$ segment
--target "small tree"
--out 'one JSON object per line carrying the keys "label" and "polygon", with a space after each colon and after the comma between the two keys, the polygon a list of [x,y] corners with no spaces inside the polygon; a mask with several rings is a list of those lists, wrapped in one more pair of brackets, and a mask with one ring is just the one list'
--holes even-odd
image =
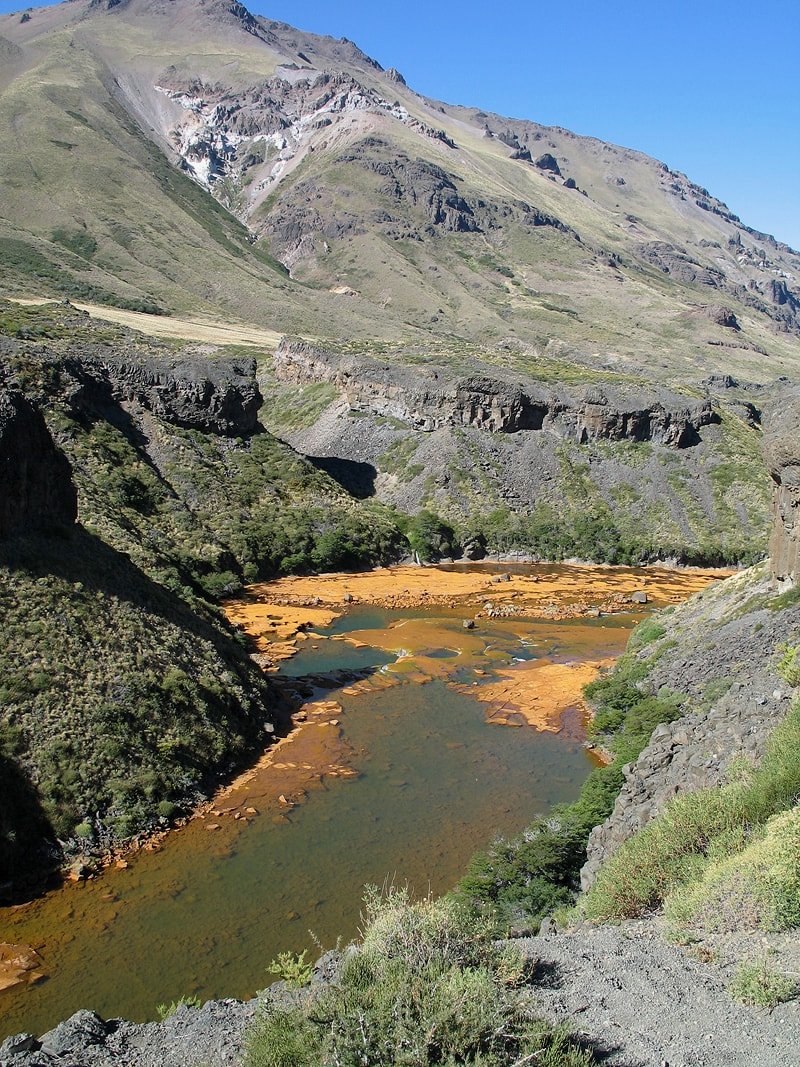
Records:
{"label": "small tree", "polygon": [[424,561],[435,561],[445,556],[453,556],[456,544],[454,530],[437,515],[433,512],[423,509],[412,519],[406,536],[413,551]]}

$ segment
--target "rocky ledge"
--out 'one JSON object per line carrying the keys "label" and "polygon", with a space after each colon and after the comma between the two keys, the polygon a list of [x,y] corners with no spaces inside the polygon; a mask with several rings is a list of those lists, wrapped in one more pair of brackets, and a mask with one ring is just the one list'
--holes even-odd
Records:
{"label": "rocky ledge", "polygon": [[201,354],[184,356],[171,360],[165,357],[142,356],[139,352],[129,354],[124,350],[117,352],[92,353],[68,362],[68,367],[91,388],[107,390],[116,401],[134,402],[173,425],[231,437],[248,436],[257,429],[257,415],[263,401],[255,379],[256,364],[254,359],[209,358]]}
{"label": "rocky ledge", "polygon": [[473,374],[458,378],[451,369],[426,366],[411,369],[366,358],[340,357],[307,343],[284,339],[275,353],[275,369],[279,380],[301,384],[320,382],[332,383],[354,410],[399,420],[418,430],[429,431],[456,426],[471,427],[491,433],[514,433],[525,430],[542,431],[584,443],[592,439],[649,442],[680,449],[699,443],[703,427],[721,422],[710,400],[695,401],[658,386],[651,389],[615,385],[545,386],[530,380],[487,377],[478,366]]}
{"label": "rocky ledge", "polygon": [[199,1008],[182,1004],[162,1021],[138,1024],[121,1019],[105,1020],[93,1011],[81,1010],[39,1038],[29,1034],[15,1035],[0,1043],[0,1067],[199,1067],[239,1067],[242,1061],[247,1031],[259,1012],[290,1008],[337,976],[341,953],[332,951],[323,955],[315,964],[310,985],[296,990],[280,980],[249,1001],[226,999],[208,1002]]}
{"label": "rocky ledge", "polygon": [[257,1001],[220,1000],[209,1002],[199,1009],[181,1006],[163,1022],[136,1024],[119,1019],[105,1020],[91,1010],[81,1010],[39,1038],[23,1033],[7,1039],[0,1045],[0,1067],[124,1067],[194,1067],[198,1064],[228,1067],[241,1062],[245,1030],[255,1016]]}
{"label": "rocky ledge", "polygon": [[111,344],[47,341],[34,346],[17,340],[0,337],[0,363],[10,366],[34,362],[59,381],[62,393],[75,407],[106,414],[109,407],[131,404],[147,411],[176,426],[229,437],[247,437],[258,429],[258,413],[263,401],[256,379],[256,359],[245,357],[227,357],[203,345],[187,346],[174,356],[153,345],[122,333]]}

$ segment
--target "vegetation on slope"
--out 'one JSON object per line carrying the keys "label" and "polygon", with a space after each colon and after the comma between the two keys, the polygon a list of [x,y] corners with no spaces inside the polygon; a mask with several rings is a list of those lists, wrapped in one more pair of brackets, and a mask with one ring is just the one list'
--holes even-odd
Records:
{"label": "vegetation on slope", "polygon": [[250,755],[261,750],[282,714],[279,697],[219,616],[196,602],[191,605],[141,572],[130,559],[79,528],[69,537],[8,542],[0,558],[0,599],[5,635],[0,655],[0,757],[15,776],[31,784],[4,812],[0,834],[0,862],[10,880],[22,885],[41,867],[58,858],[59,849],[39,848],[45,840],[62,842],[69,852],[94,852],[125,840],[145,829],[162,825],[206,796],[212,786]]}
{"label": "vegetation on slope", "polygon": [[591,830],[610,814],[623,781],[622,767],[641,753],[656,726],[680,715],[680,697],[671,694],[647,695],[636,685],[646,678],[648,663],[635,655],[648,643],[656,623],[648,619],[633,631],[626,654],[619,660],[610,674],[588,685],[586,692],[596,707],[593,732],[612,756],[611,762],[590,772],[575,803],[555,808],[549,816],[538,819],[518,838],[496,841],[490,848],[474,856],[456,891],[498,934],[515,927],[537,926],[540,920],[554,911],[573,902],[580,885],[580,870],[586,859],[586,846]]}
{"label": "vegetation on slope", "polygon": [[362,943],[345,951],[338,976],[329,984],[313,985],[297,997],[297,1007],[270,1010],[252,1027],[245,1067],[333,1067],[342,1063],[372,1067],[390,1063],[407,1067],[461,1066],[488,1067],[530,1062],[555,1067],[588,1067],[596,1061],[590,1052],[561,1030],[555,1030],[537,1019],[527,966],[514,950],[497,951],[484,926],[452,899],[411,901],[405,891],[393,890],[383,895],[372,889],[366,896]]}
{"label": "vegetation on slope", "polygon": [[763,929],[783,929],[800,925],[797,894],[800,877],[797,851],[793,846],[797,832],[796,812],[791,811],[800,792],[800,703],[796,703],[784,722],[776,729],[760,766],[752,767],[745,761],[736,765],[734,779],[724,786],[702,790],[677,797],[658,818],[623,844],[601,870],[580,908],[587,917],[604,921],[632,917],[666,905],[667,914],[678,923],[705,925],[728,924],[735,929],[754,925]]}

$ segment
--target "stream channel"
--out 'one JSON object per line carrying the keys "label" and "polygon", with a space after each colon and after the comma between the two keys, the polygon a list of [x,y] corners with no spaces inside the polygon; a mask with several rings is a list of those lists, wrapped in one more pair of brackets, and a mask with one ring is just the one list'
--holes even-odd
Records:
{"label": "stream channel", "polygon": [[[473,853],[500,835],[512,835],[555,804],[574,800],[595,759],[584,747],[584,712],[579,700],[563,695],[548,729],[536,729],[511,713],[492,720],[492,704],[476,698],[481,689],[541,665],[596,666],[621,654],[630,630],[649,608],[598,617],[481,619],[472,631],[464,628],[464,603],[402,608],[356,603],[299,645],[297,655],[280,663],[280,674],[296,678],[345,669],[363,671],[363,680],[313,692],[296,730],[190,823],[84,883],[70,883],[27,905],[0,910],[0,941],[36,949],[44,979],[0,992],[0,1037],[23,1031],[42,1033],[81,1007],[140,1021],[156,1017],[156,1006],[184,995],[248,997],[274,980],[267,967],[280,951],[308,949],[311,956],[357,934],[363,885],[393,880],[421,893],[441,893],[456,883]],[[691,590],[673,582],[668,599],[683,599]],[[658,577],[648,572],[648,590],[657,589]],[[629,589],[642,579],[629,570]]]}

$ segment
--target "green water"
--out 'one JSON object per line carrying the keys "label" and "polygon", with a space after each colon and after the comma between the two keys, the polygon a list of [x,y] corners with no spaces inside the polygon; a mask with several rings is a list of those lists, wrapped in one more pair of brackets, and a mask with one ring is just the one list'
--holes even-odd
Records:
{"label": "green water", "polygon": [[[79,1008],[88,1007],[107,1017],[154,1018],[156,1005],[183,995],[248,997],[272,981],[266,966],[280,951],[331,946],[356,934],[363,884],[391,878],[409,883],[419,892],[440,892],[455,884],[471,854],[498,834],[512,834],[555,803],[574,799],[591,766],[580,742],[563,736],[487,725],[483,705],[437,680],[424,685],[408,683],[351,697],[330,694],[342,704],[341,724],[359,776],[316,789],[280,823],[262,815],[231,839],[180,832],[171,836],[162,852],[140,854],[127,870],[112,870],[84,886],[70,886],[24,908],[0,911],[0,939],[39,947],[48,976],[45,982],[0,994],[0,1036],[25,1030],[39,1034]],[[523,640],[500,627],[487,637],[488,651],[506,659],[555,652],[567,659],[620,651],[633,620],[611,626],[531,623]],[[325,641],[318,649],[304,648],[289,670],[320,671],[344,665],[354,650],[373,666],[393,658],[374,649],[356,650],[341,642]],[[329,633],[382,627],[419,613],[369,611],[339,619]],[[448,670],[463,671],[456,656],[439,660]],[[458,619],[446,617],[457,650]]]}

